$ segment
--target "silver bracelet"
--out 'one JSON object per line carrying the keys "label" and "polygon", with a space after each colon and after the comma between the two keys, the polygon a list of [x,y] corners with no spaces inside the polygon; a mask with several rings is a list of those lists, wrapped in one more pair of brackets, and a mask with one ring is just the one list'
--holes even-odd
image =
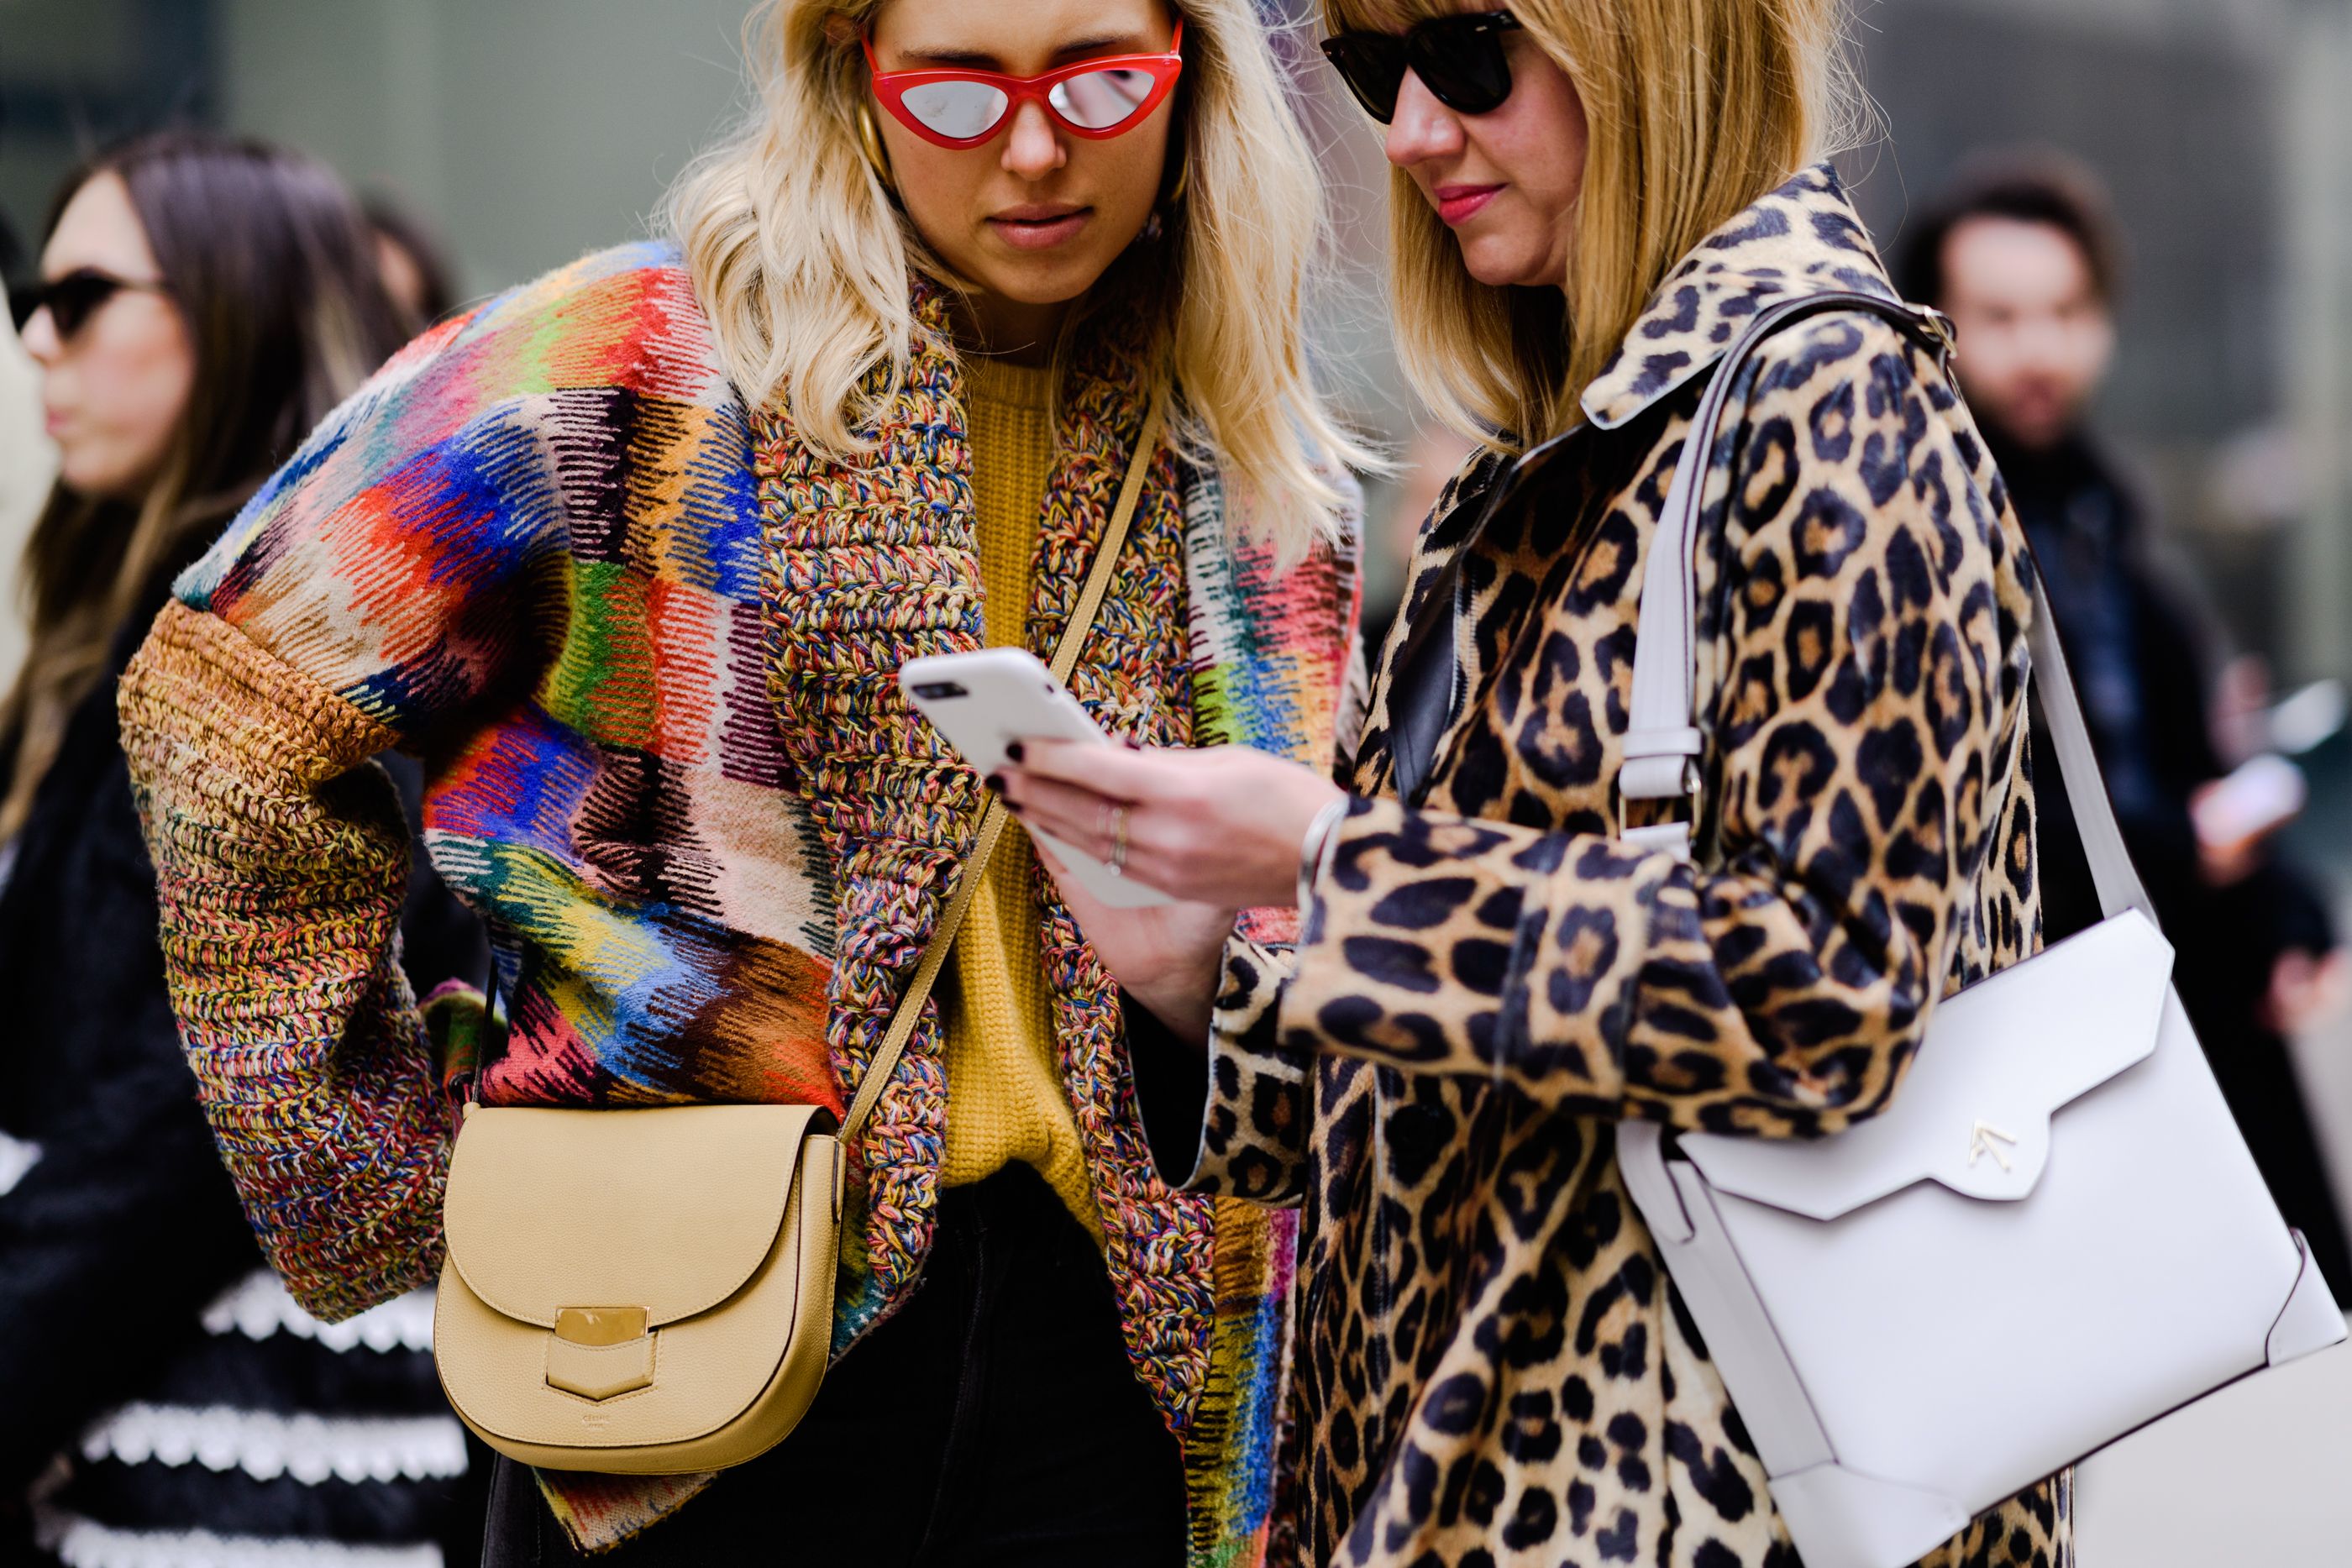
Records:
{"label": "silver bracelet", "polygon": [[1335,850],[1339,826],[1348,815],[1351,798],[1344,794],[1324,805],[1312,819],[1302,841],[1296,903],[1303,916],[1311,901],[1313,889]]}

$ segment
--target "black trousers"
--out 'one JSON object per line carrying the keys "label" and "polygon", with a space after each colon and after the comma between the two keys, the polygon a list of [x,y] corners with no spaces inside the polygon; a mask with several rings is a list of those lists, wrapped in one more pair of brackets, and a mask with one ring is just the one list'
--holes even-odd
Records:
{"label": "black trousers", "polygon": [[483,1568],[731,1568],[734,1564],[834,1568],[1181,1568],[1186,1538],[1180,1450],[1130,1370],[1100,1252],[1039,1176],[1017,1165],[977,1186],[944,1192],[934,1247],[914,1297],[833,1367],[803,1423],[774,1451],[727,1473],[673,1516],[613,1552],[590,1558],[572,1551],[526,1469],[501,1458],[493,1482]]}

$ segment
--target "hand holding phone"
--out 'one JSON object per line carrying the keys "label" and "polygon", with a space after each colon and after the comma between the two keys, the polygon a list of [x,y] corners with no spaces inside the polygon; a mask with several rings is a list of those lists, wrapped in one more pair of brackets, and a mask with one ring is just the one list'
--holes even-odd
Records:
{"label": "hand holding phone", "polygon": [[2253,869],[2261,844],[2304,810],[2309,793],[2304,775],[2294,764],[2273,753],[2253,758],[2229,775],[2197,789],[2190,801],[2192,821],[2208,882],[2221,886],[2238,880]]}
{"label": "hand holding phone", "polygon": [[[900,669],[900,685],[908,700],[984,779],[1008,765],[1007,747],[1016,741],[1048,739],[1106,746],[1113,744],[1076,700],[1039,660],[1023,649],[1001,648],[911,660]],[[1119,875],[1108,865],[1044,832],[1033,832],[1072,876],[1103,904],[1122,909],[1151,907],[1172,902],[1165,894]]]}

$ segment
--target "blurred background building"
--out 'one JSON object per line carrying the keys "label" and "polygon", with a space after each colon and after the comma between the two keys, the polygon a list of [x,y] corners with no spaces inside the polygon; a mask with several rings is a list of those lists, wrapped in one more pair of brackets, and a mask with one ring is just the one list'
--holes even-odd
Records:
{"label": "blurred background building", "polygon": [[[2352,675],[2352,467],[2338,436],[2352,426],[2352,46],[2348,0],[1860,0],[1853,31],[1887,135],[1843,159],[1868,221],[1891,243],[1910,209],[1975,151],[2038,143],[2075,152],[2109,180],[2134,250],[2121,362],[2103,411],[2159,498],[2170,541],[2207,586],[2242,646],[2270,658],[2284,679]],[[49,193],[82,147],[174,119],[254,131],[326,157],[359,187],[418,214],[454,253],[460,295],[480,296],[644,228],[669,177],[739,108],[738,39],[743,0],[0,0],[0,210],[31,250]],[[1324,351],[1366,423],[1400,437],[1412,424],[1377,305],[1385,176],[1372,131],[1330,85],[1304,35],[1296,52],[1341,173],[1339,262],[1325,304]],[[1267,1],[1299,15],[1303,0]]]}
{"label": "blurred background building", "polygon": [[[2282,688],[2324,677],[2352,680],[2352,0],[1855,0],[1853,38],[1884,134],[1841,159],[1869,224],[1891,246],[1910,213],[1974,152],[2038,144],[2075,154],[2109,183],[2131,249],[2120,361],[2100,415],[2155,500],[2165,554],[2207,602],[2228,652],[2259,655]],[[398,203],[446,243],[460,298],[478,298],[600,246],[644,233],[669,178],[740,110],[739,38],[743,0],[0,0],[0,213],[29,265],[49,193],[86,148],[174,120],[254,131],[324,157],[365,193]],[[1306,26],[1290,48],[1338,178],[1338,245],[1319,307],[1321,351],[1360,422],[1402,444],[1414,434],[1412,405],[1397,375],[1380,297],[1387,180],[1376,134],[1323,70]],[[2306,757],[2314,802],[2293,841],[2352,904],[2352,755],[2341,736]],[[2304,1068],[2352,1203],[2352,1037],[2304,1041]],[[0,492],[42,482],[26,459],[1,457]],[[1394,495],[1373,497],[1376,533],[1398,508]],[[1306,0],[1261,0],[1299,18]],[[0,632],[0,681],[12,648]]]}

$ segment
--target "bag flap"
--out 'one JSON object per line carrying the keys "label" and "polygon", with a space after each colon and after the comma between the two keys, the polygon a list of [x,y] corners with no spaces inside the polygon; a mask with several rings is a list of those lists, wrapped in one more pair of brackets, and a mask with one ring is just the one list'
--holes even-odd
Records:
{"label": "bag flap", "polygon": [[2017,1200],[2032,1192],[2049,1159],[2054,1113],[2153,1053],[2169,992],[2173,949],[2145,915],[2128,909],[1937,1004],[1916,1061],[1885,1113],[1834,1135],[1813,1141],[1770,1140],[1707,1134],[1683,1134],[1679,1147],[1716,1189],[1818,1219],[1832,1219],[1922,1180],[1932,1179],[1962,1195],[1987,1200]]}
{"label": "bag flap", "polygon": [[508,1317],[551,1328],[564,1308],[645,1308],[649,1328],[704,1312],[738,1291],[774,1245],[805,1139],[825,1110],[817,1106],[722,1105],[613,1111],[470,1107],[456,1144],[445,1197],[445,1231],[451,1262],[478,1298]]}

